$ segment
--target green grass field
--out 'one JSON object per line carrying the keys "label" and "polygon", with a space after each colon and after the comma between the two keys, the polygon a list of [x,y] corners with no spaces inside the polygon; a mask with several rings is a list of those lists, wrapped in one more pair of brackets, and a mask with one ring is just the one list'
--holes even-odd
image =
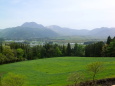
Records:
{"label": "green grass field", "polygon": [[99,74],[98,74],[96,78],[99,79],[111,77],[115,77],[115,58],[108,58],[102,57],[104,58],[84,57],[56,57],[54,58],[40,59],[36,60],[26,61],[14,63],[8,64],[0,65],[0,72],[4,72],[6,74],[10,72],[17,74],[20,74],[26,76],[28,82],[28,86],[63,86],[67,84],[68,84],[67,77],[71,74],[69,73],[78,72],[82,72],[88,77],[90,77],[90,73],[89,75],[86,71],[86,65],[93,62],[100,61],[104,63],[104,67],[105,67],[104,71]]}

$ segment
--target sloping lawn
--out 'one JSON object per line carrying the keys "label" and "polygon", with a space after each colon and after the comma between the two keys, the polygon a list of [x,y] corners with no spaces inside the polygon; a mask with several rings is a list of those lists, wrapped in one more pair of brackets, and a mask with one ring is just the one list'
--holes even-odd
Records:
{"label": "sloping lawn", "polygon": [[82,72],[87,77],[91,77],[91,75],[87,73],[86,69],[86,65],[93,62],[100,61],[104,63],[104,67],[105,67],[104,71],[99,74],[98,74],[96,78],[99,79],[111,77],[115,77],[115,58],[109,58],[101,57],[103,58],[95,57],[97,58],[91,57],[57,57],[53,58],[41,59],[36,60],[26,61],[14,63],[8,64],[0,65],[0,72],[6,74],[10,72],[17,74],[20,74],[26,76],[28,82],[28,86],[63,86],[69,83],[67,80],[67,77],[71,74],[69,73],[78,72]]}

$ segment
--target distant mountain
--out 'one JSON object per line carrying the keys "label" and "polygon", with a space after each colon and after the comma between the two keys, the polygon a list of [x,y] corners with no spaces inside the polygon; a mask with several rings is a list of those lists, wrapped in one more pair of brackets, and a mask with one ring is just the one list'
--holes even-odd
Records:
{"label": "distant mountain", "polygon": [[85,30],[87,29],[80,30],[67,28],[63,28],[59,26],[55,25],[44,27],[43,25],[35,23],[36,22],[27,22],[21,25],[21,26],[10,28],[8,28],[0,30],[0,37],[8,38],[13,39],[19,39],[34,38],[39,38],[50,37],[65,36],[86,36],[97,37],[102,38],[100,37],[107,38],[109,36],[113,36],[111,37],[115,36],[115,28],[109,28],[105,27],[93,29],[94,30]]}
{"label": "distant mountain", "polygon": [[25,23],[21,26],[11,28],[3,29],[0,33],[0,37],[8,38],[15,39],[19,39],[32,38],[36,38],[51,37],[55,37],[59,35],[55,32],[47,28],[42,25],[32,22],[27,22],[29,23]]}
{"label": "distant mountain", "polygon": [[87,30],[85,29],[79,30],[67,28],[64,28],[54,25],[46,27],[52,30],[61,35],[66,36],[76,36],[74,35],[79,36],[88,36],[101,37],[105,38],[109,36],[113,36],[111,37],[115,36],[115,28],[108,28],[106,27],[98,28],[91,30]]}
{"label": "distant mountain", "polygon": [[93,36],[102,37],[106,37],[110,36],[114,37],[115,35],[115,28],[111,28],[103,27],[102,28],[98,28],[91,30],[88,34],[88,35]]}
{"label": "distant mountain", "polygon": [[82,29],[84,30],[79,30],[67,28],[63,28],[59,26],[55,25],[50,26],[46,27],[48,28],[63,36],[68,36],[81,35],[86,35],[89,31],[90,30]]}
{"label": "distant mountain", "polygon": [[21,25],[21,27],[25,27],[34,28],[45,28],[43,25],[35,23],[36,22],[25,22],[25,23]]}

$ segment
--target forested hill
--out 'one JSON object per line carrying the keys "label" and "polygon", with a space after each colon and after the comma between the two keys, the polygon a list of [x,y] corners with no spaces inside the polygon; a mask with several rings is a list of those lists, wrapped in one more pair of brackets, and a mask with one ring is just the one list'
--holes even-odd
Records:
{"label": "forested hill", "polygon": [[50,37],[65,36],[87,36],[102,38],[107,38],[109,36],[113,37],[114,35],[115,37],[115,28],[106,28],[108,27],[97,28],[92,30],[88,30],[84,29],[80,30],[75,29],[65,28],[58,26],[55,25],[49,26],[46,27],[40,24],[38,24],[34,22],[27,22],[21,25],[21,26],[10,28],[8,28],[0,30],[0,37],[14,39],[19,39],[34,38],[39,38]]}
{"label": "forested hill", "polygon": [[57,33],[41,25],[34,22],[27,22],[22,25],[17,27],[16,27],[4,29],[0,32],[0,37],[9,38],[14,39],[18,39],[33,38],[39,38],[50,37],[54,37],[59,36]]}

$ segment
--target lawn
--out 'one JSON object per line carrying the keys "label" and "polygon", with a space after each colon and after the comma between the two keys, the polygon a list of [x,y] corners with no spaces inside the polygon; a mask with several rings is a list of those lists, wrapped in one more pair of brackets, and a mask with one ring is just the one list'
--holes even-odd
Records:
{"label": "lawn", "polygon": [[68,84],[67,78],[70,74],[71,73],[76,72],[80,72],[84,73],[85,76],[90,77],[90,73],[89,75],[86,70],[86,65],[93,62],[100,61],[104,63],[104,67],[105,67],[104,71],[99,74],[98,74],[96,78],[99,79],[111,77],[115,77],[115,58],[110,58],[100,57],[102,58],[96,57],[97,58],[91,57],[56,57],[54,58],[50,58],[42,59],[27,61],[20,62],[8,64],[0,65],[0,72],[6,74],[10,72],[12,73],[24,75],[27,79],[28,83],[28,86],[63,86],[67,84]]}

